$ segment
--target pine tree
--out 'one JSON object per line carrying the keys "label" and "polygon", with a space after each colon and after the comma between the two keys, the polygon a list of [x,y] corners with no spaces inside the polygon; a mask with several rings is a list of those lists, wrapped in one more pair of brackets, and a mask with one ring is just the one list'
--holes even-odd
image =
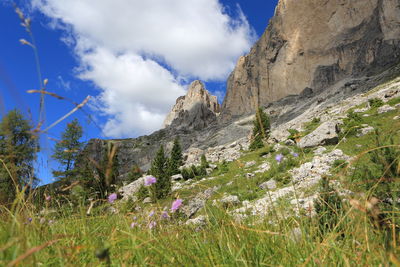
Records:
{"label": "pine tree", "polygon": [[32,133],[30,124],[18,110],[12,110],[5,116],[4,116],[0,125],[0,203],[6,203],[11,201],[14,199],[16,190],[20,189],[24,186],[32,186],[38,181],[34,176],[34,171],[33,164],[36,153],[39,149],[36,138]]}
{"label": "pine tree", "polygon": [[83,132],[82,128],[76,118],[71,123],[67,124],[67,128],[62,134],[62,140],[55,145],[54,153],[52,157],[60,163],[60,170],[53,170],[53,176],[60,178],[66,178],[70,177],[75,174],[76,174],[73,168],[75,162],[78,156],[81,151],[83,144],[79,141],[82,136]]}
{"label": "pine tree", "polygon": [[150,174],[157,178],[157,182],[152,185],[151,191],[151,195],[154,200],[165,198],[170,193],[171,189],[171,178],[168,172],[167,167],[167,159],[166,159],[163,146],[161,145],[151,165]]}
{"label": "pine tree", "polygon": [[174,141],[173,147],[171,151],[171,155],[169,159],[168,160],[168,171],[169,175],[173,175],[181,173],[180,172],[179,168],[183,165],[183,158],[181,146],[179,140],[179,138],[176,138]]}
{"label": "pine tree", "polygon": [[270,120],[268,116],[262,109],[263,108],[258,108],[256,114],[256,116],[253,122],[253,128],[252,141],[250,145],[250,150],[255,150],[264,147],[264,145],[263,140],[267,140],[270,129]]}

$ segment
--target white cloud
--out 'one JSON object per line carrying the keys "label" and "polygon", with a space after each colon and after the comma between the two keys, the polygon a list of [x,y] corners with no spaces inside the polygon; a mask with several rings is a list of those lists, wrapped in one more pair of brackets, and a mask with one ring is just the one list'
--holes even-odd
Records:
{"label": "white cloud", "polygon": [[101,91],[97,99],[103,114],[110,116],[105,126],[105,134],[116,137],[129,136],[147,133],[160,128],[165,115],[170,109],[178,96],[184,94],[185,81],[196,78],[218,81],[224,80],[233,68],[237,58],[249,49],[255,36],[245,17],[239,9],[237,18],[232,18],[223,12],[223,6],[216,0],[95,0],[32,0],[32,5],[52,19],[51,24],[66,31],[66,43],[73,47],[80,62],[78,70],[79,77],[93,82]]}

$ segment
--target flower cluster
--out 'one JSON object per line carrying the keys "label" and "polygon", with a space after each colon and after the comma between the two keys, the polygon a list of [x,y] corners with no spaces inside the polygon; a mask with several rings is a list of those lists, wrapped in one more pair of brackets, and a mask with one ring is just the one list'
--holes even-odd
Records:
{"label": "flower cluster", "polygon": [[[167,220],[171,218],[172,214],[169,214],[167,210],[166,211],[167,207],[164,207],[164,210],[161,212],[160,217],[156,217],[156,211],[152,210],[148,213],[147,219],[145,219],[145,223],[144,225],[149,228],[148,229],[152,230],[156,228],[158,224],[158,220],[163,220]],[[175,213],[176,212],[181,208],[183,204],[183,200],[181,199],[177,199],[172,202],[171,207],[171,213]],[[132,221],[130,225],[130,228],[134,229],[135,228],[140,227],[140,225],[137,221],[137,217],[135,216]]]}

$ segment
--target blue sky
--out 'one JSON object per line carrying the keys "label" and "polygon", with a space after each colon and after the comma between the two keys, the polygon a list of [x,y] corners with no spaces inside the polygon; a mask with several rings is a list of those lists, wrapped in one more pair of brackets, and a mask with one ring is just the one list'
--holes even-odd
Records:
{"label": "blue sky", "polygon": [[[77,117],[84,128],[83,142],[93,138],[127,138],[149,133],[158,128],[166,113],[172,106],[176,97],[184,93],[189,83],[196,79],[205,81],[207,89],[221,97],[225,94],[226,79],[239,56],[246,53],[265,30],[277,4],[277,0],[257,0],[253,1],[235,0],[172,0],[167,7],[162,0],[137,1],[120,0],[118,5],[109,6],[109,0],[99,0],[95,6],[85,5],[89,0],[26,0],[17,2],[32,19],[32,29],[38,48],[43,78],[49,79],[47,90],[77,102],[83,101],[87,95],[92,96],[92,102],[50,130],[48,134],[42,136],[41,144],[42,150],[38,161],[39,177],[44,184],[52,181],[51,169],[58,166],[50,157],[54,143],[68,122]],[[0,117],[13,108],[19,108],[34,124],[38,124],[39,95],[25,93],[31,89],[39,89],[34,56],[31,47],[20,44],[19,39],[30,40],[9,0],[0,5],[0,82]],[[72,103],[46,97],[46,125],[49,125],[74,108]]]}

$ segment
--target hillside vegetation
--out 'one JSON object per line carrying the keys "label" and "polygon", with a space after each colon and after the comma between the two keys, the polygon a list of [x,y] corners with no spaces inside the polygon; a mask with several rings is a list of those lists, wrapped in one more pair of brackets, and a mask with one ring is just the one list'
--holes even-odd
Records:
{"label": "hillside vegetation", "polygon": [[[167,198],[149,203],[132,199],[89,202],[85,199],[66,200],[54,195],[40,201],[41,205],[34,205],[19,194],[11,207],[0,206],[0,265],[9,266],[267,266],[354,266],[395,266],[400,264],[399,231],[400,128],[399,109],[400,97],[391,97],[387,103],[375,98],[350,109],[343,116],[339,138],[336,143],[312,148],[301,148],[296,144],[324,123],[316,117],[300,129],[291,131],[288,141],[278,143],[270,142],[264,147],[254,151],[242,150],[240,158],[229,162],[219,162],[208,176],[201,175],[191,180],[174,182],[171,193]],[[382,113],[383,105],[390,106]],[[175,203],[176,199],[182,200],[183,204]]]}

